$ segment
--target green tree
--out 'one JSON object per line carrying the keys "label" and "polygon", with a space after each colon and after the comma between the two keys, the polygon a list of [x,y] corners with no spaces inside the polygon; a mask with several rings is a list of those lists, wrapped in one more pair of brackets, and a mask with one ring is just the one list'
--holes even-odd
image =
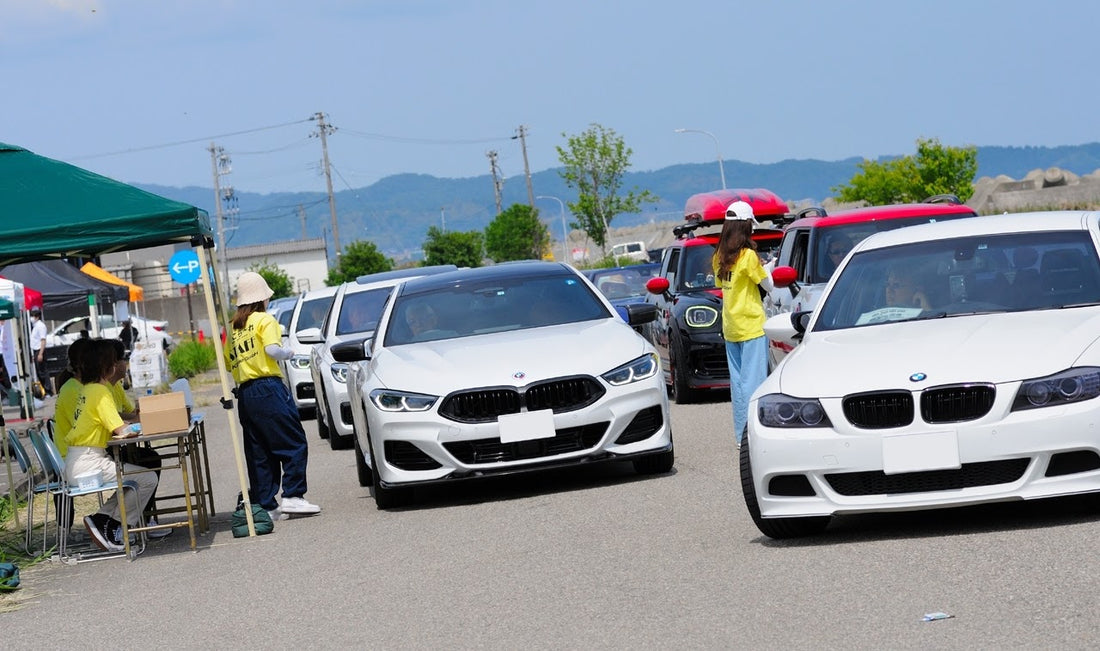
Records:
{"label": "green tree", "polygon": [[490,222],[484,233],[485,250],[489,258],[497,262],[528,259],[540,259],[548,246],[551,239],[548,229],[539,219],[539,211],[525,204],[516,203],[506,209]]}
{"label": "green tree", "polygon": [[630,165],[632,151],[615,131],[597,124],[591,124],[589,129],[578,135],[561,134],[568,139],[566,147],[556,147],[563,169],[558,172],[568,186],[577,190],[578,200],[567,205],[578,220],[570,225],[585,231],[592,240],[606,252],[608,228],[615,216],[622,213],[637,213],[644,202],[654,202],[659,199],[647,190],[629,192],[624,196],[618,195],[623,176]]}
{"label": "green tree", "polygon": [[943,146],[937,139],[917,139],[917,155],[879,162],[866,160],[859,164],[860,171],[847,184],[832,188],[841,202],[865,201],[873,205],[918,202],[934,195],[947,193],[954,194],[965,203],[973,194],[973,183],[977,170],[977,150],[976,146],[960,147]]}
{"label": "green tree", "polygon": [[435,226],[431,226],[428,230],[423,249],[425,253],[425,265],[430,266],[434,265],[453,264],[460,267],[476,267],[481,266],[484,248],[482,233],[477,231],[461,232],[445,232]]}
{"label": "green tree", "polygon": [[381,253],[373,242],[362,240],[356,240],[347,245],[343,254],[338,259],[335,267],[331,268],[325,280],[326,286],[333,286],[352,281],[363,275],[388,271],[394,269],[394,261]]}
{"label": "green tree", "polygon": [[272,300],[290,296],[294,294],[294,280],[289,276],[285,270],[281,269],[278,265],[271,263],[265,258],[262,262],[254,262],[249,266],[247,270],[257,273],[264,278],[269,288],[273,291]]}

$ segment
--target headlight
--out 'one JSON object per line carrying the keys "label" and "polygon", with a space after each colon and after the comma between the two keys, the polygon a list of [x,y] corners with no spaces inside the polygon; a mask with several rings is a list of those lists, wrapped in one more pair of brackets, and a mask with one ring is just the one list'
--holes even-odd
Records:
{"label": "headlight", "polygon": [[429,410],[437,399],[437,396],[426,395],[383,389],[376,389],[369,394],[372,402],[378,409],[388,412],[420,412]]}
{"label": "headlight", "polygon": [[333,363],[330,367],[330,371],[332,376],[337,382],[346,384],[348,369],[347,365],[343,363]]}
{"label": "headlight", "polygon": [[303,370],[310,368],[310,357],[303,355],[294,355],[288,362],[289,366],[294,369]]}
{"label": "headlight", "polygon": [[1084,367],[1067,370],[1047,377],[1024,381],[1019,388],[1012,407],[1013,411],[1030,409],[1067,404],[1091,399],[1100,395],[1100,368],[1092,367]]}
{"label": "headlight", "polygon": [[791,428],[832,427],[831,423],[820,403],[817,399],[802,399],[780,394],[768,394],[758,399],[758,416],[761,424],[768,427]]}
{"label": "headlight", "polygon": [[699,328],[709,327],[715,323],[719,316],[719,312],[714,308],[707,306],[692,306],[687,309],[685,313],[685,320],[688,326]]}
{"label": "headlight", "polygon": [[602,375],[603,379],[613,386],[619,386],[642,380],[653,376],[660,369],[657,356],[651,353],[638,358],[628,363]]}

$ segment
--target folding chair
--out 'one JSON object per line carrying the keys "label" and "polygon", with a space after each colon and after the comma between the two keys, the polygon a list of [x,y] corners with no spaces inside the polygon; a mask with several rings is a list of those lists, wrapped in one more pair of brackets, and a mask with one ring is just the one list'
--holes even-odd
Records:
{"label": "folding chair", "polygon": [[[117,492],[117,481],[105,478],[99,487],[82,488],[66,480],[63,460],[54,442],[33,428],[27,432],[44,465],[48,464],[59,486],[57,493],[62,496],[57,530],[58,544],[58,557],[64,562],[79,562],[83,560],[95,560],[103,558],[112,558],[126,555],[119,552],[82,552],[77,556],[69,556],[67,542],[69,530],[73,524],[69,520],[70,503],[77,497],[96,494],[101,506],[103,502],[103,494],[112,491]],[[137,483],[132,481],[123,481],[123,491],[130,490],[137,494]],[[140,545],[135,554],[144,552],[146,538],[143,532],[139,537]],[[139,511],[140,526],[144,526],[144,520]],[[124,495],[119,495],[117,499],[124,499]]]}
{"label": "folding chair", "polygon": [[[59,490],[60,486],[57,482],[50,480],[49,474],[43,466],[43,481],[39,482],[36,478],[36,473],[30,457],[14,429],[8,429],[7,434],[9,443],[20,468],[27,478],[27,506],[25,540],[25,552],[31,553],[31,539],[33,527],[34,499],[36,495],[49,495]],[[49,514],[50,508],[48,504],[45,510],[45,522],[43,526],[43,552],[46,548]]]}

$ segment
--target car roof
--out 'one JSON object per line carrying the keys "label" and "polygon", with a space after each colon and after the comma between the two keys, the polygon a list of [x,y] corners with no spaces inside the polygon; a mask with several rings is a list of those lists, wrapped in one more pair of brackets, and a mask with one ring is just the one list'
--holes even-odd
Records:
{"label": "car roof", "polygon": [[399,292],[402,295],[431,291],[464,281],[491,281],[495,279],[506,279],[522,277],[540,277],[550,275],[579,275],[574,268],[562,262],[556,262],[529,260],[499,263],[491,266],[459,269],[455,271],[412,279],[404,283]]}
{"label": "car roof", "polygon": [[302,296],[303,301],[313,300],[319,298],[334,296],[339,289],[339,285],[329,286],[305,292]]}
{"label": "car roof", "polygon": [[661,263],[641,263],[633,265],[627,265],[605,268],[595,268],[580,270],[582,274],[589,278],[591,278],[597,274],[616,272],[624,270],[635,270],[659,268]]}
{"label": "car roof", "polygon": [[457,265],[449,264],[447,265],[437,265],[418,267],[413,267],[388,271],[365,275],[357,277],[355,282],[359,284],[368,284],[419,276],[429,275],[454,271],[458,269]]}
{"label": "car roof", "polygon": [[823,228],[845,224],[912,217],[932,217],[940,215],[966,215],[977,216],[976,210],[964,204],[944,203],[912,203],[864,207],[840,211],[823,216],[804,217],[791,223],[788,228],[798,228],[802,227]]}
{"label": "car roof", "polygon": [[857,244],[858,250],[878,249],[907,243],[938,239],[979,236],[992,234],[1011,233],[1043,232],[1055,230],[1085,230],[1091,220],[1095,225],[1100,219],[1100,212],[1078,211],[1046,211],[984,216],[972,219],[960,219],[919,225],[877,233]]}

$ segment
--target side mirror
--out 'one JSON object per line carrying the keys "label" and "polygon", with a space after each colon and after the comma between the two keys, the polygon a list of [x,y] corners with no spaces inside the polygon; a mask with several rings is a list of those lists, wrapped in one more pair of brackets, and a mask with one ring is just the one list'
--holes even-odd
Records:
{"label": "side mirror", "polygon": [[617,306],[616,310],[619,314],[630,326],[634,327],[649,323],[657,319],[658,310],[655,305],[648,303],[631,303],[629,304]]}
{"label": "side mirror", "polygon": [[324,340],[321,334],[321,330],[318,328],[307,328],[297,332],[297,338],[300,343],[309,344],[316,344],[323,343]]}
{"label": "side mirror", "polygon": [[646,290],[650,293],[660,295],[666,294],[670,287],[668,279],[662,276],[658,276],[651,279],[645,283]]}
{"label": "side mirror", "polygon": [[801,339],[805,333],[812,315],[812,311],[796,311],[790,313],[790,318],[791,324],[795,331],[797,339]]}
{"label": "side mirror", "polygon": [[772,282],[776,288],[789,288],[792,295],[797,295],[800,290],[799,285],[797,281],[798,273],[793,267],[787,266],[780,266],[771,271]]}
{"label": "side mirror", "polygon": [[339,362],[346,363],[366,361],[370,359],[370,351],[371,338],[359,339],[339,343],[332,346],[331,351],[334,361]]}

